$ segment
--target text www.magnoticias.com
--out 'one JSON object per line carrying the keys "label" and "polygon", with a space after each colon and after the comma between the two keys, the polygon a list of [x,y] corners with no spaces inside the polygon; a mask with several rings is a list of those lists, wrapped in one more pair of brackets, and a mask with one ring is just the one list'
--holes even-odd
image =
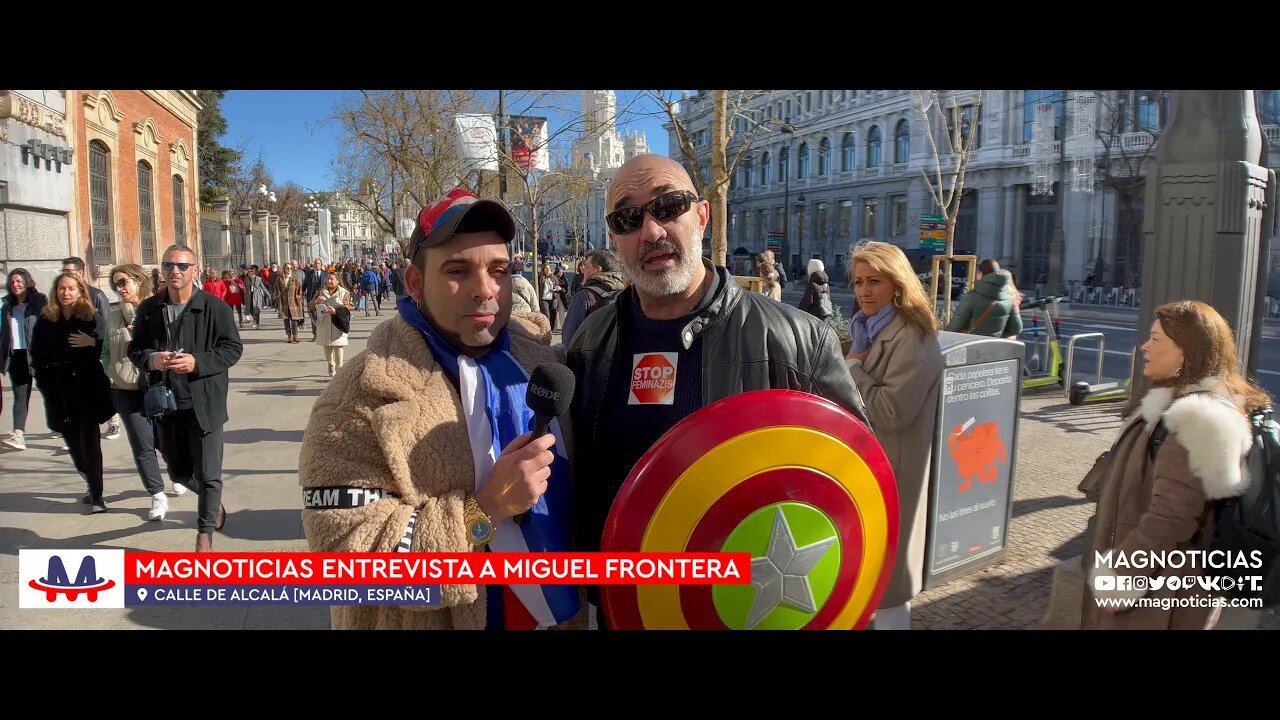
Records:
{"label": "text www.magnoticias.com", "polygon": [[1167,611],[1176,608],[1207,608],[1211,607],[1263,609],[1262,598],[1251,598],[1247,599],[1229,598],[1184,597],[1186,598],[1148,598],[1130,599],[1108,598],[1095,598],[1099,607],[1118,609],[1149,608],[1156,608]]}

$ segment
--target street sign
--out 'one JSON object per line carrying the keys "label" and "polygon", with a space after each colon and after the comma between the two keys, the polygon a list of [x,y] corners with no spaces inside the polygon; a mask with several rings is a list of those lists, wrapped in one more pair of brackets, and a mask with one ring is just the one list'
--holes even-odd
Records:
{"label": "street sign", "polygon": [[776,259],[779,263],[782,259],[782,248],[784,236],[782,232],[774,231],[769,231],[766,236],[766,248],[773,251]]}
{"label": "street sign", "polygon": [[922,224],[927,223],[940,223],[945,224],[945,217],[940,214],[923,214],[919,217]]}

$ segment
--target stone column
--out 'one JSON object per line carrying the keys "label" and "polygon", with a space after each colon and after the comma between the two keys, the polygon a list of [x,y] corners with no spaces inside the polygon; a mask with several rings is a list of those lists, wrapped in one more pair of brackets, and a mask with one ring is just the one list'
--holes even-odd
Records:
{"label": "stone column", "polygon": [[242,227],[246,227],[250,230],[245,236],[244,243],[245,241],[244,264],[249,265],[256,263],[252,242],[253,237],[252,230],[252,211],[248,209],[241,209],[237,211],[237,218]]}
{"label": "stone column", "polygon": [[[1263,139],[1252,90],[1173,90],[1169,125],[1161,137],[1154,165],[1149,172],[1144,209],[1142,295],[1138,334],[1145,335],[1159,305],[1176,300],[1197,299],[1212,305],[1231,325],[1237,337],[1239,360],[1252,375],[1257,369],[1262,327],[1259,294],[1265,293],[1265,267],[1261,267],[1273,228],[1263,220],[1273,220],[1276,174],[1263,165]],[[1133,376],[1136,394],[1146,389],[1138,363]]]}
{"label": "stone column", "polygon": [[[213,200],[213,206],[219,220],[221,229],[219,243],[219,254],[225,258],[229,258],[231,254],[230,231],[230,222],[229,199],[224,197]],[[224,268],[226,263],[224,260]]]}
{"label": "stone column", "polygon": [[283,264],[281,249],[280,237],[279,216],[272,213],[269,217],[269,225],[270,233],[268,241],[270,246],[270,252],[273,262],[279,263]]}
{"label": "stone column", "polygon": [[259,255],[258,264],[262,267],[268,267],[272,261],[270,253],[268,219],[270,215],[269,211],[265,210],[256,210],[254,213],[254,225],[257,245],[254,253]]}

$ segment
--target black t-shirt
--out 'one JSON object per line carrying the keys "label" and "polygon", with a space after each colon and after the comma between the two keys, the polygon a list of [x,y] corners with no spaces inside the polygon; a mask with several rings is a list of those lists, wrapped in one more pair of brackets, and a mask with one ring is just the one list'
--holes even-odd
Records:
{"label": "black t-shirt", "polygon": [[[165,320],[169,341],[166,349],[173,350],[183,349],[183,354],[191,354],[192,348],[179,348],[180,338],[179,333],[182,323],[186,321],[185,315],[190,302],[178,304],[170,302],[166,293],[166,301],[164,305]],[[190,409],[194,407],[186,374],[166,373],[166,382],[172,391],[178,409]]]}
{"label": "black t-shirt", "polygon": [[595,526],[602,529],[613,499],[635,464],[665,432],[702,406],[702,339],[696,337],[688,350],[683,349],[681,332],[716,296],[721,284],[718,274],[712,273],[712,282],[702,301],[690,314],[675,320],[654,320],[645,316],[633,295],[626,319],[620,318],[627,330],[619,333],[619,346],[613,362],[625,365],[614,368],[606,388],[607,410],[601,414],[601,432],[596,436],[609,445],[608,462],[590,482],[601,484],[601,498],[608,501],[604,506],[584,510],[599,516],[592,519]]}

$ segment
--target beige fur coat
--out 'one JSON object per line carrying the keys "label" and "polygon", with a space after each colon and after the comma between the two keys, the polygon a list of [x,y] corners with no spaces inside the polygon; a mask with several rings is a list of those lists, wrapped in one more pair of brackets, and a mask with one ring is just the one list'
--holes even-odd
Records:
{"label": "beige fur coat", "polygon": [[[414,509],[420,509],[411,546],[411,552],[471,552],[463,521],[463,497],[474,488],[474,470],[466,425],[458,392],[435,360],[421,334],[397,315],[375,327],[364,350],[341,368],[314,405],[299,458],[299,480],[301,487],[348,486],[375,488],[394,494],[360,508],[303,509],[303,527],[311,550],[326,552],[393,552]],[[442,585],[439,607],[389,606],[335,606],[330,610],[333,629],[483,629],[486,615],[485,595],[474,585]],[[514,313],[510,322],[511,352],[527,371],[547,361],[563,362],[563,347],[551,347],[548,321],[539,314]],[[580,617],[561,626],[581,626]]]}

